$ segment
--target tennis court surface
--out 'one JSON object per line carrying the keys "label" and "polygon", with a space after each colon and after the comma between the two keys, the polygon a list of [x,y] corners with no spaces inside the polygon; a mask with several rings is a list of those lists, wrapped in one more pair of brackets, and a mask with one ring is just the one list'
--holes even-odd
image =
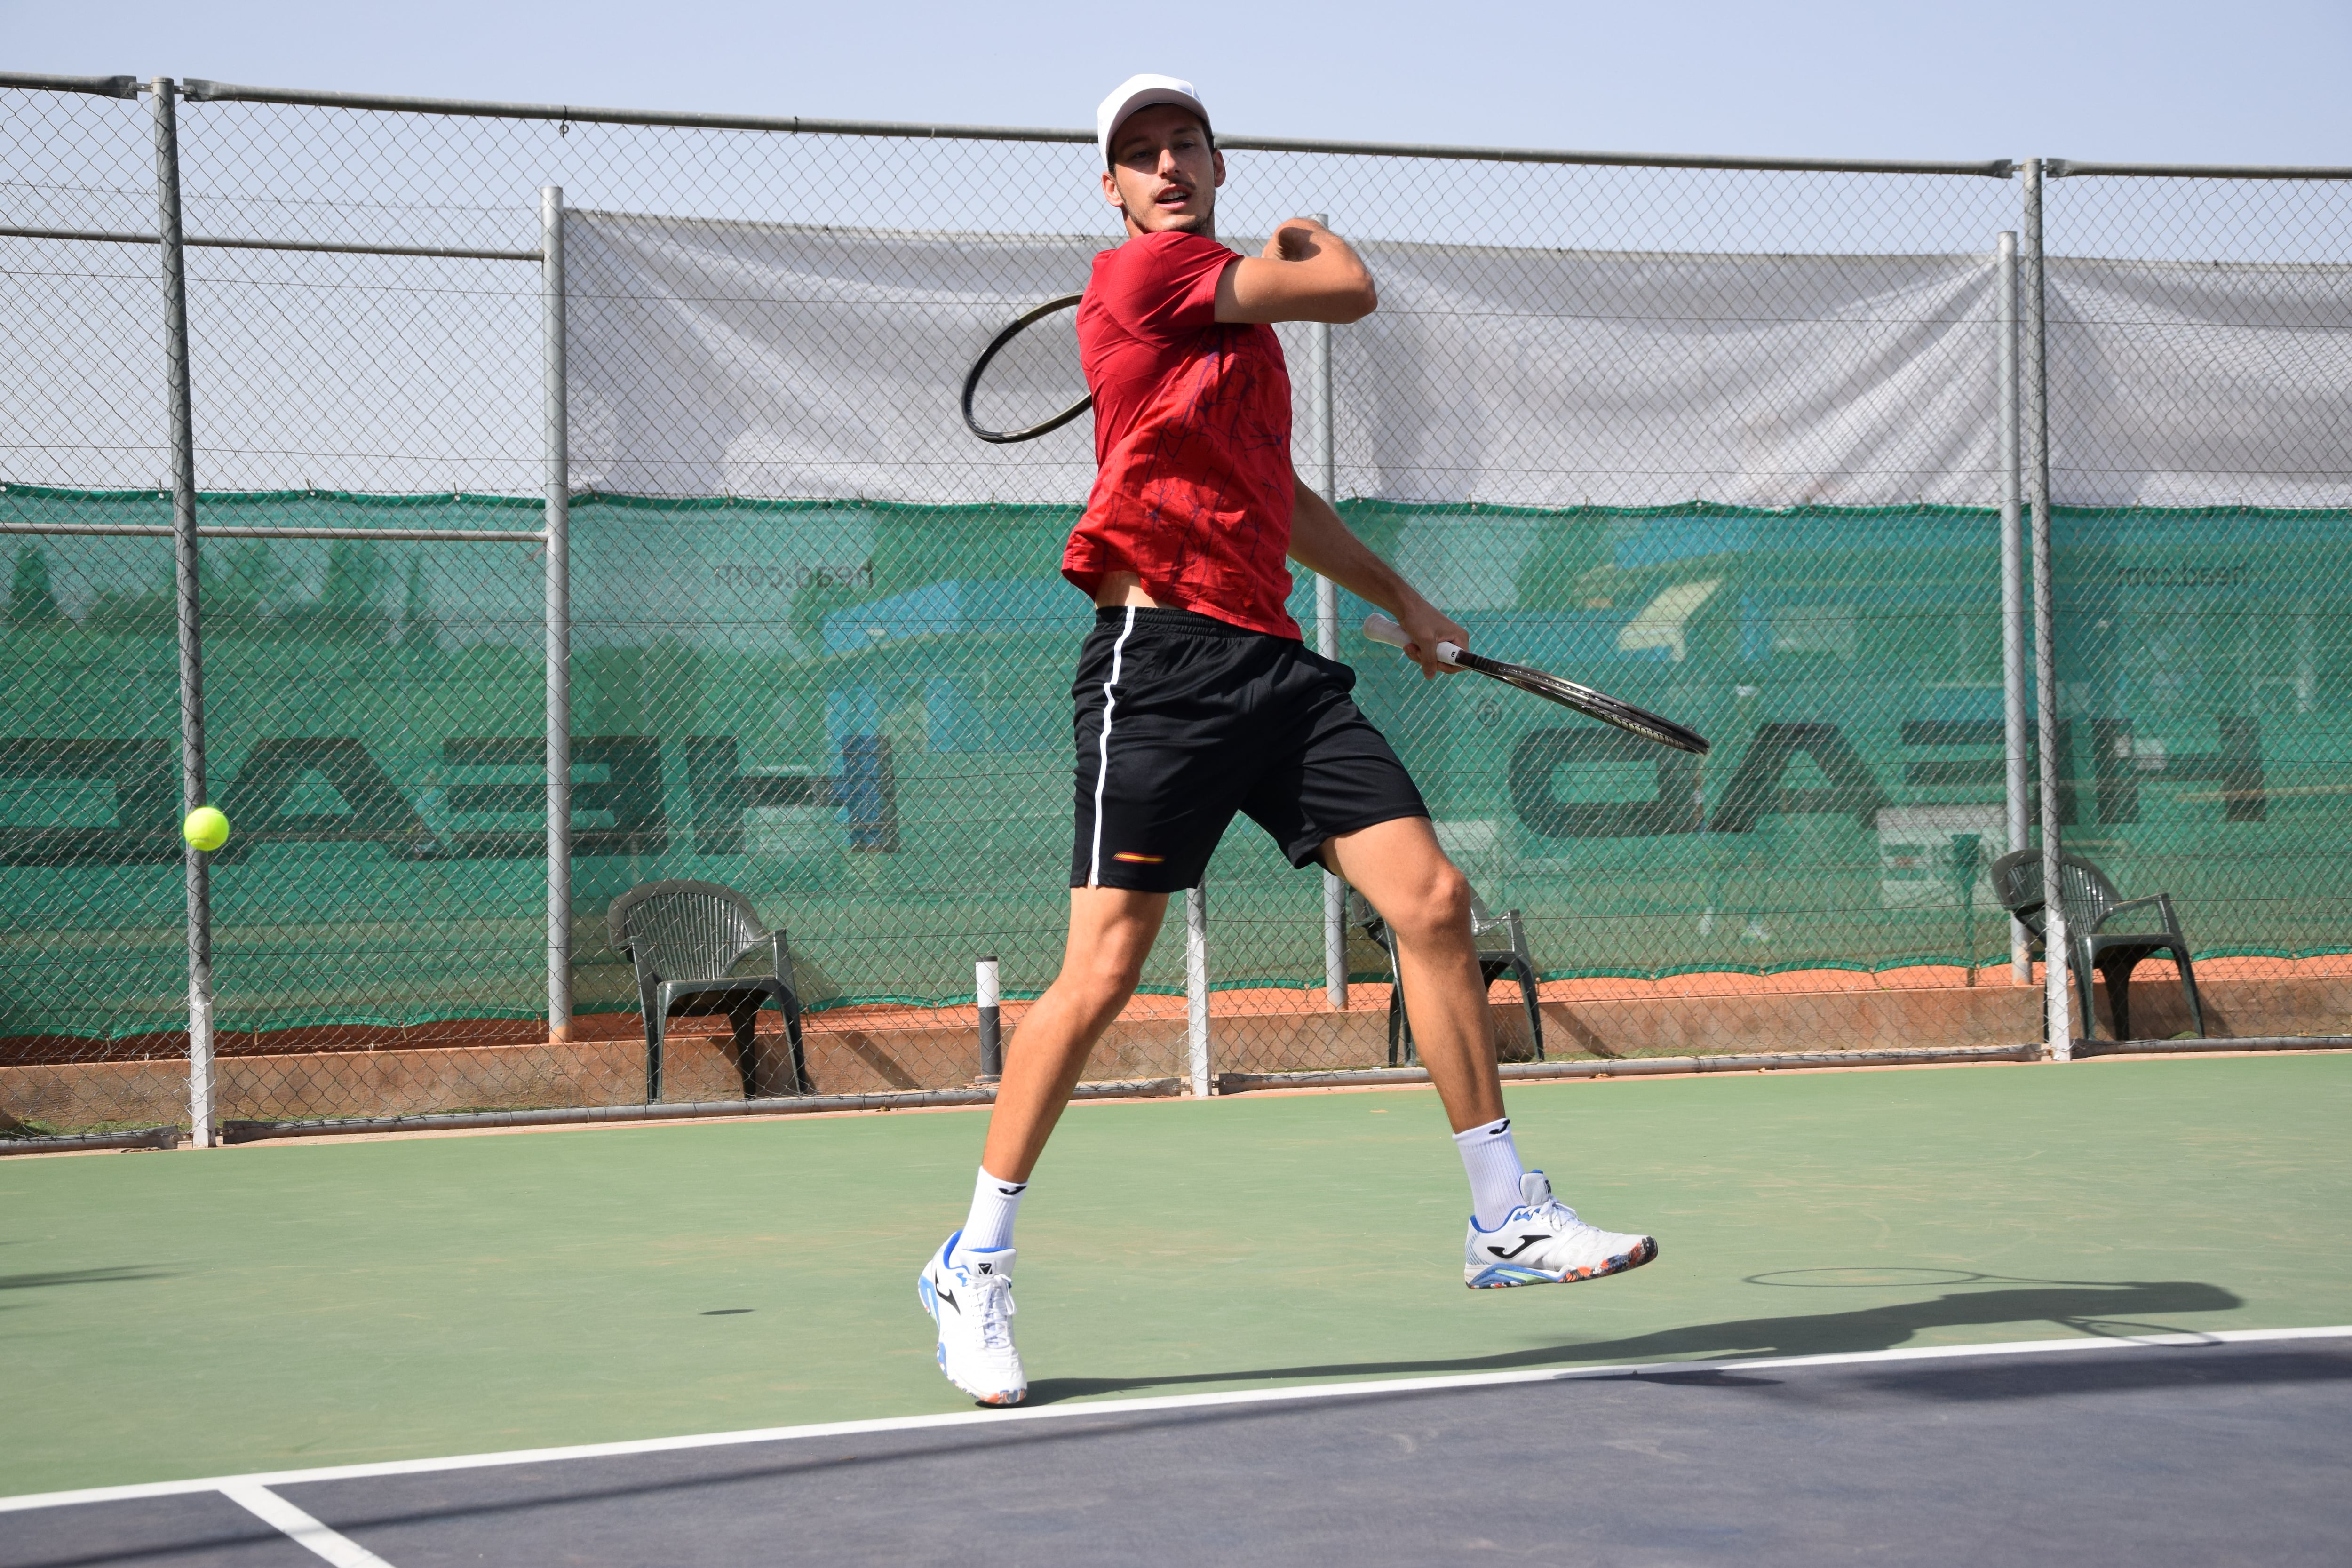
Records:
{"label": "tennis court surface", "polygon": [[935,1373],[912,1273],[958,1216],[979,1134],[978,1112],[919,1113],[15,1160],[0,1168],[0,1321],[11,1376],[0,1434],[0,1564],[893,1562],[934,1550],[1040,1563],[1337,1561],[1421,1563],[1467,1551],[1589,1563],[2338,1562],[2352,1516],[2351,1163],[2352,1056],[2315,1055],[1586,1082],[1516,1089],[1520,1143],[1596,1221],[1654,1229],[1662,1258],[1627,1278],[1568,1289],[1468,1293],[1457,1282],[1460,1175],[1433,1096],[1417,1089],[1079,1106],[1069,1114],[1023,1216],[1020,1331],[1035,1403],[1015,1413],[973,1412]]}

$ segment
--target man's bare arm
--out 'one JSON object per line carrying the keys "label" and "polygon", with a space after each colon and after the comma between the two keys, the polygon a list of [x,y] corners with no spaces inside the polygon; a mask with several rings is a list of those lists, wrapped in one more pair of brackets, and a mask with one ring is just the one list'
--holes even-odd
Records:
{"label": "man's bare arm", "polygon": [[1225,268],[1218,283],[1214,316],[1218,322],[1265,323],[1295,321],[1348,323],[1360,320],[1377,308],[1377,292],[1368,268],[1346,241],[1311,218],[1293,217],[1279,224],[1260,258],[1245,258]]}
{"label": "man's bare arm", "polygon": [[1288,555],[1300,564],[1328,578],[1393,616],[1415,645],[1407,651],[1428,677],[1451,668],[1438,663],[1434,650],[1441,639],[1466,648],[1470,637],[1459,625],[1434,607],[1390,565],[1355,536],[1329,505],[1294,473],[1294,500]]}

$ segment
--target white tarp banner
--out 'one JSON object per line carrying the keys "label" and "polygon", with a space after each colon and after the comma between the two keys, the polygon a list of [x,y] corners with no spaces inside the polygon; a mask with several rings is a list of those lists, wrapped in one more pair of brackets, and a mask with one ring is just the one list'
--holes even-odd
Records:
{"label": "white tarp banner", "polygon": [[[1753,505],[1992,504],[1999,499],[1994,262],[1987,256],[1789,256],[1573,251],[1368,243],[1381,310],[1333,335],[1340,494],[1524,506],[1659,506],[1702,500]],[[573,467],[578,483],[614,493],[937,501],[1080,501],[1093,476],[1090,418],[1023,446],[989,446],[964,430],[957,405],[962,375],[990,335],[1024,309],[1083,286],[1097,238],[814,228],[577,211],[567,216]],[[2049,270],[2054,499],[2090,505],[2346,505],[2352,497],[2352,268],[2053,259]],[[1300,455],[1307,453],[1304,329],[1284,329],[1299,384]]]}
{"label": "white tarp banner", "polygon": [[2342,507],[2352,504],[2352,266],[2060,259],[2049,263],[2050,395],[2054,500],[2084,505]]}

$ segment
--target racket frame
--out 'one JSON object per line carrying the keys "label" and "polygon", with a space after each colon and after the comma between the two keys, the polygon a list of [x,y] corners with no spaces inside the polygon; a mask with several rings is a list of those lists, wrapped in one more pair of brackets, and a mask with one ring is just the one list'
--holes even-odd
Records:
{"label": "racket frame", "polygon": [[[1711,744],[1695,731],[1581,684],[1535,668],[1475,654],[1449,641],[1440,641],[1434,652],[1441,662],[1494,679],[1670,749],[1704,757]],[[1382,615],[1366,618],[1362,633],[1371,640],[1404,649],[1410,640],[1399,625]]]}
{"label": "racket frame", "polygon": [[1066,426],[1092,407],[1091,393],[1073,405],[1044,422],[1015,431],[993,431],[980,425],[973,412],[973,402],[981,377],[997,354],[1017,335],[1035,322],[1064,309],[1075,308],[1084,298],[1081,292],[1053,299],[1022,314],[994,335],[975,361],[965,377],[961,393],[961,410],[967,427],[982,440],[996,444],[1012,444],[1037,438]]}

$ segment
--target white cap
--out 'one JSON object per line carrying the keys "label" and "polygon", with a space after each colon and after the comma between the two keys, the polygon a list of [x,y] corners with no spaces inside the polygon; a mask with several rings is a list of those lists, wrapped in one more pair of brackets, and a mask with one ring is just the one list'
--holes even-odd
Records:
{"label": "white cap", "polygon": [[1170,103],[1188,110],[1197,115],[1205,130],[1211,125],[1208,113],[1192,83],[1168,76],[1147,73],[1129,77],[1100,102],[1097,114],[1097,140],[1108,167],[1110,161],[1109,146],[1118,129],[1133,113],[1147,107]]}

